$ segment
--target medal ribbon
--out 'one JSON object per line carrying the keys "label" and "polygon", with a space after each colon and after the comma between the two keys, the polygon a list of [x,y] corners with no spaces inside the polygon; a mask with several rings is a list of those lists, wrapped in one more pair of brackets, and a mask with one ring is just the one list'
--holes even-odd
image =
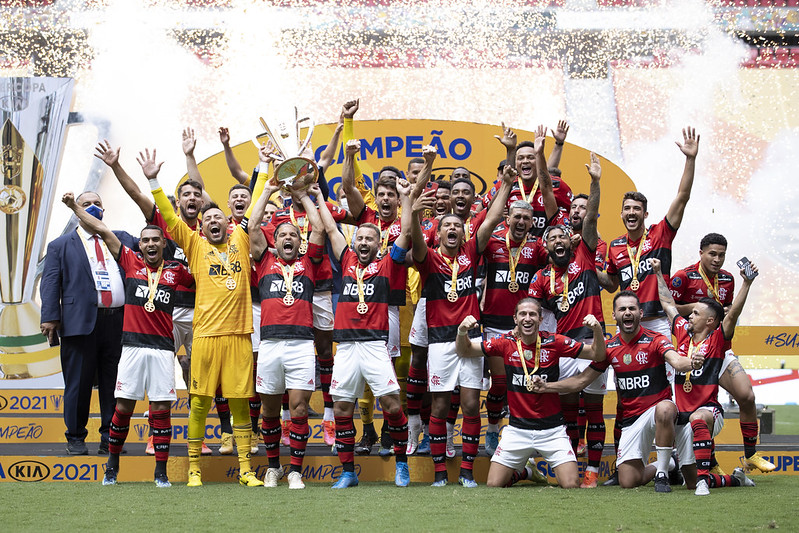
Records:
{"label": "medal ribbon", "polygon": [[299,225],[295,217],[295,213],[292,206],[290,206],[290,217],[292,224],[299,228],[300,232],[301,242],[307,246],[308,240],[308,225],[309,227],[307,216],[303,218],[303,223]]}
{"label": "medal ribbon", "polygon": [[[690,359],[692,355],[707,339],[707,338],[698,344],[694,344],[692,339],[689,339],[688,353],[687,356]],[[686,374],[685,378],[685,382],[688,383],[690,382],[691,370],[689,370]]]}
{"label": "medal ribbon", "polygon": [[292,287],[294,276],[294,262],[290,265],[279,264],[281,269],[284,281],[286,293],[286,296],[291,296],[292,292]]}
{"label": "medal ribbon", "polygon": [[698,270],[699,270],[700,275],[707,286],[708,292],[717,302],[721,303],[719,295],[719,286],[718,275],[714,276],[713,284],[711,284],[700,263]]}
{"label": "medal ribbon", "polygon": [[[568,270],[568,265],[561,278],[563,285],[562,297],[568,301],[568,289],[569,285]],[[556,297],[558,295],[556,291],[555,272],[554,266],[550,268],[550,290],[552,295]]]}
{"label": "medal ribbon", "polygon": [[471,236],[470,231],[470,225],[471,219],[471,215],[464,223],[464,232],[465,238],[464,242],[465,242],[469,241]]}
{"label": "medal ribbon", "polygon": [[148,276],[148,303],[154,305],[154,299],[156,295],[157,289],[158,284],[160,280],[164,264],[163,259],[154,277],[153,277],[152,273],[148,268],[147,272]]}
{"label": "medal ribbon", "polygon": [[457,260],[457,256],[451,261],[444,255],[442,253],[442,257],[446,263],[451,269],[452,273],[451,280],[451,288],[449,292],[457,294],[457,277],[459,270],[459,264]]}
{"label": "medal ribbon", "polygon": [[523,182],[521,176],[517,176],[517,183],[520,190],[520,194],[524,200],[532,205],[534,197],[538,189],[539,184],[537,179],[535,180],[531,191],[528,198],[524,191]]}
{"label": "medal ribbon", "polygon": [[537,334],[536,337],[536,344],[534,360],[534,367],[532,372],[528,372],[522,343],[519,337],[516,337],[517,352],[518,352],[525,377],[525,384],[531,381],[531,375],[535,374],[539,368],[540,360],[541,337]]}
{"label": "medal ribbon", "polygon": [[233,280],[233,271],[231,265],[229,261],[229,255],[227,251],[225,252],[224,256],[218,251],[216,247],[212,246],[212,251],[215,257],[219,260],[226,271],[229,278]]}
{"label": "medal ribbon", "polygon": [[629,234],[628,236],[626,245],[629,257],[631,262],[632,272],[632,279],[637,279],[641,255],[648,232],[646,228],[645,228],[635,255],[632,253],[632,249],[629,244]]}
{"label": "medal ribbon", "polygon": [[509,259],[509,281],[514,282],[516,279],[516,268],[521,257],[521,253],[527,241],[527,234],[524,238],[518,248],[515,257],[512,251],[510,237],[510,229],[507,230],[506,237],[506,245],[508,249]]}
{"label": "medal ribbon", "polygon": [[358,294],[359,304],[365,303],[364,288],[363,278],[366,270],[365,268],[361,268],[358,266],[356,266],[356,270],[357,288]]}
{"label": "medal ribbon", "polygon": [[[380,230],[381,240],[381,244],[379,252],[380,256],[383,257],[388,247],[388,243],[390,235],[390,229],[393,223],[388,225],[388,226],[385,230],[381,228]],[[382,221],[381,224],[382,226]]]}

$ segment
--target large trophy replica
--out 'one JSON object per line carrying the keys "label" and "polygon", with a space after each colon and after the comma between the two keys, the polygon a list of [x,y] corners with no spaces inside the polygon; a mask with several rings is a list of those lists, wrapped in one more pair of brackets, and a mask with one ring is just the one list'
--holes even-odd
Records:
{"label": "large trophy replica", "polygon": [[[265,131],[265,136],[274,151],[274,155],[279,163],[275,170],[274,179],[281,184],[281,188],[287,193],[306,189],[318,180],[318,168],[312,159],[303,156],[310,143],[314,128],[314,123],[309,117],[299,118],[298,111],[295,106],[293,124],[285,120],[279,123],[276,130],[271,129],[263,118],[260,118],[260,122]],[[301,138],[301,124],[309,122],[305,138]],[[252,141],[260,148],[262,145],[258,138]]]}
{"label": "large trophy replica", "polygon": [[0,78],[0,132],[2,143],[2,185],[0,189],[0,223],[5,249],[0,258],[0,379],[17,379],[39,377],[60,372],[59,347],[51,347],[40,331],[40,309],[33,300],[37,267],[44,248],[48,225],[64,143],[74,82],[66,78],[13,78]]}

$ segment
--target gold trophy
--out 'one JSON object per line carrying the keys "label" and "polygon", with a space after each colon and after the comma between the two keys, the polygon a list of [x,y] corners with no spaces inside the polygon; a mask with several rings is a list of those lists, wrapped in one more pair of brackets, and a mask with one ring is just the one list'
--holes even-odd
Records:
{"label": "gold trophy", "polygon": [[[306,189],[318,180],[318,169],[314,161],[310,158],[303,156],[309,147],[315,124],[310,117],[300,118],[296,106],[294,110],[293,126],[290,120],[284,120],[279,122],[276,129],[271,129],[264,119],[260,117],[260,123],[266,132],[252,141],[260,148],[262,145],[260,139],[264,137],[274,150],[275,155],[279,163],[275,171],[274,179],[282,185],[282,189],[289,193]],[[301,138],[301,127],[308,127],[305,137]],[[301,126],[306,122],[308,126]]]}
{"label": "gold trophy", "polygon": [[0,78],[0,140],[2,144],[2,185],[0,189],[0,230],[5,240],[5,253],[0,254],[0,379],[19,379],[39,377],[60,372],[59,347],[49,347],[47,340],[40,332],[40,309],[33,299],[38,264],[44,248],[47,230],[65,138],[74,82],[67,78],[14,78]]}

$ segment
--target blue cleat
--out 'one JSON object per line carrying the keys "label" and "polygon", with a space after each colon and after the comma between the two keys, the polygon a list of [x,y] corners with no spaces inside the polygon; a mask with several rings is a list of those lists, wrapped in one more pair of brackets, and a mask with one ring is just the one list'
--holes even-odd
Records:
{"label": "blue cleat", "polygon": [[407,462],[396,462],[395,479],[395,485],[399,487],[405,487],[409,486],[410,481],[409,468]]}
{"label": "blue cleat", "polygon": [[357,486],[359,483],[357,476],[355,472],[343,471],[337,482],[332,485],[332,489],[339,489],[353,487]]}
{"label": "blue cleat", "polygon": [[156,487],[161,488],[168,488],[172,486],[166,474],[159,474],[155,476],[154,480]]}
{"label": "blue cleat", "polygon": [[424,433],[423,437],[416,450],[416,454],[427,455],[431,453],[430,443],[430,439],[429,435],[425,434]]}
{"label": "blue cleat", "polygon": [[474,479],[470,479],[463,476],[461,476],[458,480],[459,484],[466,488],[474,488],[478,486],[478,484]]}
{"label": "blue cleat", "polygon": [[431,487],[442,487],[447,485],[448,481],[447,479],[443,479],[436,481],[431,484]]}
{"label": "blue cleat", "polygon": [[117,469],[114,468],[107,465],[102,482],[102,486],[109,486],[117,484],[117,473],[118,475]]}
{"label": "blue cleat", "polygon": [[485,450],[487,454],[493,456],[499,443],[499,432],[486,432],[485,439]]}

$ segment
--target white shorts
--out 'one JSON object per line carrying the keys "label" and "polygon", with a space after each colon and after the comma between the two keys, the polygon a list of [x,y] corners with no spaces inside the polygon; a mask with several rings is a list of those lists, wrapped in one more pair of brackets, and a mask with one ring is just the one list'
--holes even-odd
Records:
{"label": "white shorts", "polygon": [[[617,465],[634,460],[641,460],[647,462],[654,443],[656,427],[655,416],[656,404],[640,415],[636,421],[631,425],[622,429],[617,456]],[[690,425],[675,425],[675,441],[674,446],[677,450],[681,466],[695,463],[692,447],[693,442]]]}
{"label": "white shorts", "polygon": [[557,333],[557,320],[554,313],[547,309],[542,308],[542,313],[540,325],[538,330],[550,333]]}
{"label": "white shorts", "polygon": [[430,392],[446,392],[451,391],[457,386],[481,390],[483,381],[483,357],[459,357],[455,350],[455,341],[442,343],[433,343],[429,345],[427,368],[428,372],[428,387]]}
{"label": "white shorts", "polygon": [[488,327],[484,327],[483,339],[488,340],[499,337],[509,332],[511,330],[506,330]]}
{"label": "white shorts", "polygon": [[131,400],[145,400],[145,391],[150,402],[173,401],[177,399],[175,388],[175,355],[173,351],[141,347],[123,346],[117,372],[117,379],[114,397]]}
{"label": "white shorts", "polygon": [[[559,359],[560,375],[559,379],[562,380],[579,374],[585,370],[593,361],[585,359],[578,359],[567,357],[563,357]],[[607,391],[607,372],[603,372],[593,381],[583,389],[584,392],[597,395],[605,395]]]}
{"label": "white shorts", "polygon": [[185,346],[186,355],[190,357],[191,353],[193,334],[193,324],[194,308],[173,307],[173,335],[175,343],[175,352],[178,352],[181,346]]}
{"label": "white shorts", "polygon": [[330,290],[323,292],[314,292],[312,304],[313,310],[313,328],[324,331],[333,331],[334,327],[334,318],[332,302],[332,294]]}
{"label": "white shorts", "polygon": [[501,433],[499,443],[491,460],[519,472],[531,457],[541,456],[553,468],[568,462],[577,462],[566,432],[566,427],[562,425],[555,428],[540,430],[529,430],[506,426]]}
{"label": "white shorts", "polygon": [[344,342],[338,344],[335,359],[330,389],[330,394],[334,401],[354,402],[359,398],[363,397],[364,389],[364,382],[368,384],[375,397],[380,397],[399,393],[399,386],[392,362],[389,356],[386,343],[382,341],[367,341],[365,342]]}
{"label": "white shorts", "polygon": [[400,338],[400,315],[399,306],[388,306],[389,331],[388,332],[388,342],[387,347],[390,358],[396,358],[401,355]]}
{"label": "white shorts", "polygon": [[[693,437],[692,428],[690,423],[675,426],[675,448],[679,459],[680,465],[695,464],[695,458],[693,450]],[[722,413],[718,408],[711,406],[704,406],[699,408],[711,412],[713,419],[713,427],[711,431],[711,438],[715,438],[721,431],[724,425],[724,419]]]}
{"label": "white shorts", "polygon": [[253,327],[253,332],[251,335],[251,339],[253,348],[253,352],[258,352],[260,343],[260,330],[261,308],[260,301],[259,303],[253,302],[252,305]]}
{"label": "white shorts", "polygon": [[731,363],[738,360],[737,355],[736,357],[734,353],[731,349],[726,351],[723,363],[718,376],[720,378],[724,374]]}
{"label": "white shorts", "polygon": [[263,339],[259,346],[255,388],[258,393],[270,395],[282,394],[286,389],[305,390],[311,391],[315,390],[316,381],[314,345],[312,340],[301,340],[293,339],[277,340]]}
{"label": "white shorts", "polygon": [[426,312],[426,298],[420,298],[417,304],[415,311],[409,336],[409,343],[416,346],[423,347],[428,347],[428,330]]}

